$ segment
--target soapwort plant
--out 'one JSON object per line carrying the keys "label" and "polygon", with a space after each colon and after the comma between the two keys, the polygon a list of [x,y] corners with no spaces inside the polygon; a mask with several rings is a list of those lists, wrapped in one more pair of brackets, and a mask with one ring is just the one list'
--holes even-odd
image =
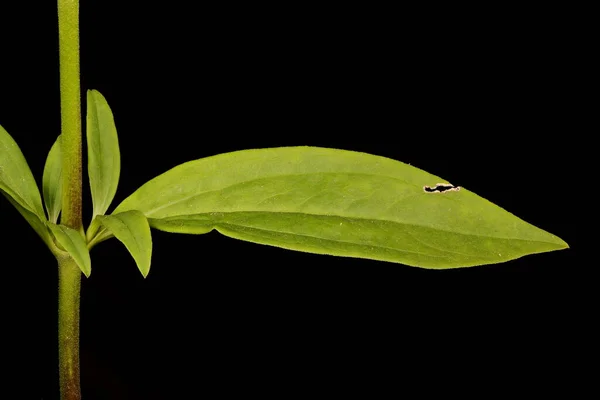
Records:
{"label": "soapwort plant", "polygon": [[289,147],[243,150],[186,162],[149,181],[109,212],[119,182],[120,168],[119,144],[112,111],[106,99],[95,89],[86,92],[86,123],[87,165],[93,208],[89,225],[84,228],[82,212],[82,134],[79,62],[79,6],[77,0],[58,0],[62,132],[50,150],[44,168],[41,193],[21,151],[7,131],[0,126],[0,191],[34,229],[56,258],[59,270],[59,368],[61,399],[81,399],[79,377],[79,313],[81,274],[89,277],[92,272],[90,248],[114,237],[126,246],[144,278],[150,273],[152,247],[151,228],[174,233],[201,234],[215,230],[232,238],[304,252],[378,260],[431,269],[457,268],[504,262],[530,254],[568,248],[563,240],[524,221],[464,188],[453,185],[438,177],[402,162],[364,153],[319,147]]}

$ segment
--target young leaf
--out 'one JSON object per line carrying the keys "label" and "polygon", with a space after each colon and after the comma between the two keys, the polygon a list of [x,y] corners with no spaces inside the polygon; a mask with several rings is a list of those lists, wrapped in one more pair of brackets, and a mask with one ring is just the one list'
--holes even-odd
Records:
{"label": "young leaf", "polygon": [[57,225],[49,222],[48,226],[54,235],[59,244],[68,252],[84,274],[89,277],[91,273],[91,260],[87,245],[82,235],[74,229],[61,225]]}
{"label": "young leaf", "polygon": [[46,219],[41,200],[40,194],[34,178],[22,153],[16,143],[4,128],[0,125],[0,190],[13,199],[18,204],[25,209],[31,212],[43,221]]}
{"label": "young leaf", "polygon": [[98,91],[90,90],[87,94],[87,119],[86,130],[88,154],[88,172],[91,190],[93,207],[93,216],[105,214],[113,199],[117,189],[120,172],[120,154],[117,133],[112,112],[105,99]]}
{"label": "young leaf", "polygon": [[25,208],[15,201],[12,197],[8,195],[4,192],[0,191],[25,219],[36,232],[48,247],[53,250],[55,246],[52,242],[51,236],[49,233],[45,224],[45,220],[40,219],[37,215]]}
{"label": "young leaf", "polygon": [[42,189],[44,201],[50,222],[57,223],[62,206],[62,164],[61,153],[60,134],[48,154],[44,169]]}
{"label": "young leaf", "polygon": [[152,242],[150,228],[147,218],[140,211],[129,211],[112,215],[96,217],[106,229],[110,231],[114,236],[124,244],[131,254],[144,278],[148,275],[150,268],[152,249]]}
{"label": "young leaf", "polygon": [[192,233],[206,233],[213,229],[234,238],[301,251],[388,261],[428,268],[453,268],[502,262],[530,254],[567,248],[567,244],[559,238],[529,224],[466,189],[440,183],[444,180],[412,166],[386,158],[357,152],[311,147],[287,147],[233,152],[189,162],[176,167],[145,184],[122,203],[115,211],[139,210],[147,216],[152,227],[169,232]]}

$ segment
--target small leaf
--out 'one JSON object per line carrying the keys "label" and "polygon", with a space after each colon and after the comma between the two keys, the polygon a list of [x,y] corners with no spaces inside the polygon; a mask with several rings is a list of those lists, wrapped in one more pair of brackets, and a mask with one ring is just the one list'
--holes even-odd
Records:
{"label": "small leaf", "polygon": [[364,153],[313,147],[286,147],[243,151],[218,155],[182,164],[148,182],[121,203],[114,212],[138,210],[148,217],[151,226],[164,231],[186,233],[205,233],[215,229],[228,236],[248,241],[308,252],[389,261],[427,268],[453,268],[503,262],[526,255],[567,248],[567,244],[559,238],[529,224],[468,190],[445,183],[443,179],[401,162]]}
{"label": "small leaf", "polygon": [[0,125],[0,191],[25,219],[47,245],[51,250],[54,246],[51,237],[45,225],[46,217],[44,213],[38,188],[25,159],[18,146],[9,134]]}
{"label": "small leaf", "polygon": [[51,235],[49,233],[45,224],[45,220],[41,220],[37,215],[30,211],[26,209],[18,203],[10,196],[4,192],[0,191],[25,219],[36,232],[48,247],[53,251],[55,247],[52,241]]}
{"label": "small leaf", "polygon": [[22,153],[16,143],[4,128],[0,125],[0,190],[13,199],[20,206],[36,215],[43,221],[46,219],[41,200],[40,193],[34,178]]}
{"label": "small leaf", "polygon": [[49,222],[48,225],[59,244],[69,253],[86,277],[89,277],[91,273],[91,261],[89,251],[86,243],[82,235],[74,229],[61,225],[57,225]]}
{"label": "small leaf", "polygon": [[128,211],[122,213],[111,215],[96,217],[106,229],[112,233],[116,238],[122,242],[131,254],[144,278],[148,275],[150,269],[152,250],[152,243],[150,227],[147,219],[140,211]]}
{"label": "small leaf", "polygon": [[116,193],[120,172],[120,154],[117,133],[112,112],[105,99],[98,91],[90,90],[87,94],[87,126],[86,130],[88,154],[88,172],[92,197],[93,209],[93,216],[102,215],[106,212]]}
{"label": "small leaf", "polygon": [[57,223],[62,206],[62,166],[60,134],[49,152],[44,168],[42,189],[44,201],[50,222]]}

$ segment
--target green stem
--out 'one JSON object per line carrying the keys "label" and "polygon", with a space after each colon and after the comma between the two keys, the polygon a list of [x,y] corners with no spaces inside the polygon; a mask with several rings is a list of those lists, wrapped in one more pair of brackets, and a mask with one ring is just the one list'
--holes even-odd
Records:
{"label": "green stem", "polygon": [[[79,0],[58,0],[59,49],[61,108],[61,123],[63,190],[61,223],[83,233],[82,218],[82,160],[81,107],[79,39]],[[67,256],[58,256],[59,270],[59,369],[61,400],[81,400],[79,352],[79,317],[81,272],[73,259]]]}
{"label": "green stem", "polygon": [[61,224],[68,226],[79,231],[82,229],[82,159],[81,106],[79,44],[79,0],[58,0],[59,44],[60,75],[62,142],[63,191]]}
{"label": "green stem", "polygon": [[59,373],[61,400],[81,400],[80,379],[79,346],[79,322],[80,300],[81,272],[74,260],[70,257],[58,257],[59,277]]}

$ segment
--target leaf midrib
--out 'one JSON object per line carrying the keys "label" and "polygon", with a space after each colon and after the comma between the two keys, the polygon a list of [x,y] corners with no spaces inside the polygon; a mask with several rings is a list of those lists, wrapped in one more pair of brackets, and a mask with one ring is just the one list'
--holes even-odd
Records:
{"label": "leaf midrib", "polygon": [[[481,235],[465,232],[443,229],[436,227],[405,222],[359,217],[350,217],[331,214],[302,213],[296,212],[270,211],[260,211],[246,210],[244,211],[235,211],[231,212],[223,211],[213,211],[205,213],[191,214],[187,215],[185,214],[160,218],[149,218],[150,220],[154,219],[155,220],[172,220],[180,218],[185,220],[192,215],[209,215],[213,213],[227,214],[244,213],[284,214],[295,214],[300,216],[309,215],[319,217],[331,217],[344,218],[352,220],[359,220],[367,222],[380,222],[424,228],[455,234],[480,238],[486,238],[507,240],[516,241],[558,244],[553,242],[511,237],[485,235]],[[235,226],[240,226],[252,229],[261,229],[251,226],[246,226],[242,224],[236,224],[229,222],[223,223]],[[281,232],[286,233],[297,235],[293,232]],[[219,224],[218,221],[215,226]]]}
{"label": "leaf midrib", "polygon": [[95,155],[96,157],[93,174],[94,174],[93,179],[97,179],[98,184],[92,186],[92,200],[96,199],[101,204],[94,204],[93,211],[94,215],[101,214],[98,210],[103,209],[106,202],[106,190],[101,190],[106,187],[103,174],[101,170],[102,168],[101,164],[103,160],[102,144],[101,141],[100,122],[98,104],[94,94],[92,93],[94,113],[92,117],[92,123],[94,124],[97,135],[92,135],[93,142],[92,146],[95,146]]}

